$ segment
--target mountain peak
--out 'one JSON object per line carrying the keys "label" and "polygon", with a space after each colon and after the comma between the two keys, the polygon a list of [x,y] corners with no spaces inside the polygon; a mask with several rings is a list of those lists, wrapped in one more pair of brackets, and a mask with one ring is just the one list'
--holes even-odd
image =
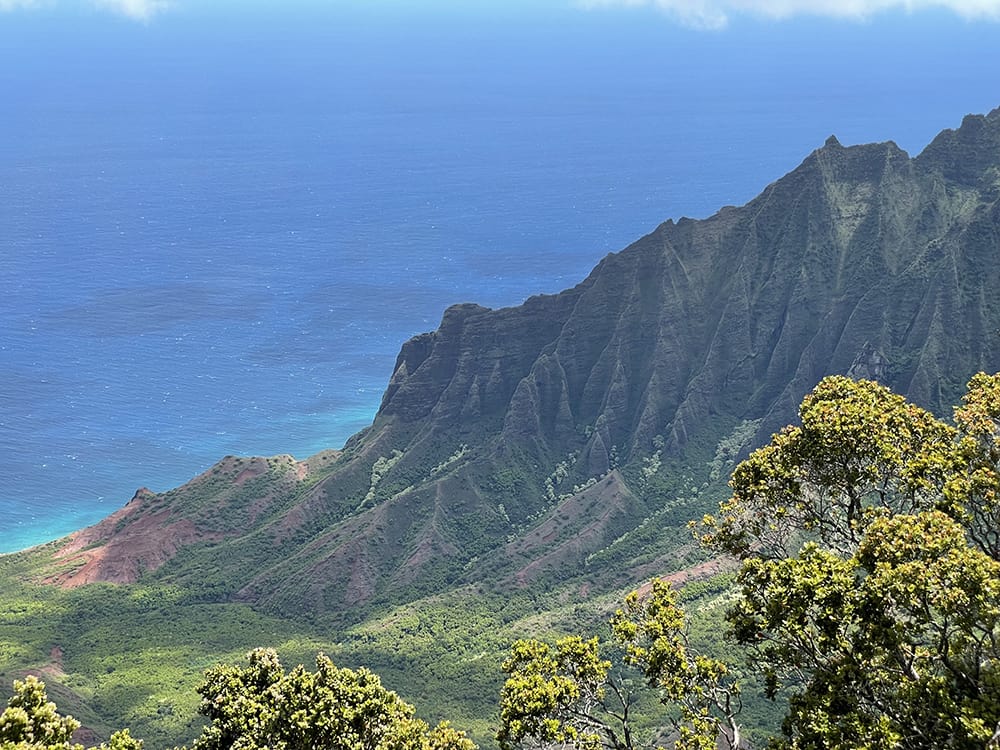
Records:
{"label": "mountain peak", "polygon": [[975,114],[966,115],[958,129],[945,129],[914,159],[924,169],[939,172],[943,177],[961,186],[973,188],[995,187],[997,170],[1000,166],[997,156],[1000,152],[1000,107],[987,115]]}

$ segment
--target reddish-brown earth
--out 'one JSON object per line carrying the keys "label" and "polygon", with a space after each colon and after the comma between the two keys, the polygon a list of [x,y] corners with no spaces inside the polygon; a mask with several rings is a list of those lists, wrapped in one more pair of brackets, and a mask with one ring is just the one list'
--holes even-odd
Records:
{"label": "reddish-brown earth", "polygon": [[175,519],[171,510],[166,509],[151,513],[139,513],[144,504],[156,496],[146,488],[139,490],[128,504],[97,524],[73,533],[53,557],[60,569],[45,578],[45,582],[67,588],[72,588],[99,581],[115,583],[135,583],[144,571],[155,570],[176,554],[178,549],[195,541],[213,537],[199,532],[192,521],[181,518]]}
{"label": "reddish-brown earth", "polygon": [[[735,559],[728,557],[717,557],[667,575],[660,576],[660,579],[671,584],[673,588],[679,588],[690,582],[709,578],[720,573],[732,571],[738,567],[738,563]],[[640,598],[647,596],[652,591],[652,582],[646,582],[637,589]]]}

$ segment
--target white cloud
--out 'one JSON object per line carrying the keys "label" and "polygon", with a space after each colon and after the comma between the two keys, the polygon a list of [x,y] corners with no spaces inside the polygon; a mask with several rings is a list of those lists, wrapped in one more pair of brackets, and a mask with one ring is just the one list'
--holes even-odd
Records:
{"label": "white cloud", "polygon": [[140,21],[148,21],[155,15],[169,7],[169,2],[165,0],[93,0],[96,7],[110,10]]}
{"label": "white cloud", "polygon": [[140,21],[149,21],[152,17],[168,8],[171,4],[171,0],[74,0],[70,1],[62,0],[0,0],[0,13],[24,9],[30,9],[46,7],[58,7],[62,5],[79,6],[89,5],[94,8],[122,15]]}
{"label": "white cloud", "polygon": [[964,18],[1000,20],[1000,0],[581,0],[584,7],[624,6],[629,7],[654,6],[683,23],[700,28],[716,29],[724,27],[733,16],[744,15],[780,19],[804,15],[851,19],[863,19],[884,11],[899,10],[910,12],[933,8],[948,10]]}

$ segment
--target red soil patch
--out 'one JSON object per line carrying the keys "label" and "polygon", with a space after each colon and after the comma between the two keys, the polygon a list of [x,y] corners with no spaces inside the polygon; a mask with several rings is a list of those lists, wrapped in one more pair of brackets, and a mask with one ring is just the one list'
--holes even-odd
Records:
{"label": "red soil patch", "polygon": [[403,575],[402,581],[409,582],[417,577],[417,573],[429,562],[443,556],[453,556],[459,553],[458,548],[446,539],[439,531],[439,522],[445,503],[443,484],[439,482],[436,487],[435,502],[435,512],[430,521],[422,528],[414,550],[400,568]]}
{"label": "red soil patch", "polygon": [[72,588],[99,581],[118,583],[135,583],[143,572],[154,570],[174,556],[179,548],[209,536],[200,533],[192,521],[185,519],[171,521],[172,512],[168,509],[146,514],[138,514],[144,502],[153,495],[147,490],[140,490],[127,505],[99,523],[70,535],[66,544],[54,554],[54,561],[66,568],[45,578],[44,582],[66,588]]}
{"label": "red soil patch", "polygon": [[375,589],[375,573],[369,560],[365,546],[360,541],[354,545],[353,549],[345,550],[345,559],[350,560],[351,572],[345,593],[345,602],[362,602],[371,597]]}
{"label": "red soil patch", "polygon": [[[542,524],[527,535],[507,544],[505,550],[508,556],[531,556],[531,560],[515,574],[516,583],[523,588],[548,570],[555,569],[598,549],[605,544],[606,529],[620,513],[624,513],[632,495],[618,473],[614,471],[599,482],[583,491],[564,500],[550,512],[548,517]],[[563,534],[563,524],[572,525],[582,519],[590,519],[588,523],[575,530],[572,535],[558,541]]]}
{"label": "red soil patch", "polygon": [[249,459],[249,466],[241,471],[234,479],[234,485],[241,486],[246,482],[266,474],[269,470],[268,461],[263,458],[255,458]]}
{"label": "red soil patch", "polygon": [[48,662],[36,670],[31,670],[27,672],[45,681],[55,680],[59,681],[67,675],[64,670],[63,661],[64,651],[60,645],[55,645],[50,650]]}
{"label": "red soil patch", "polygon": [[[721,573],[733,570],[738,566],[737,561],[729,557],[718,557],[661,577],[659,579],[670,583],[673,588],[678,589],[690,582],[705,579]],[[640,599],[645,597],[652,591],[652,582],[646,582],[637,589]]]}

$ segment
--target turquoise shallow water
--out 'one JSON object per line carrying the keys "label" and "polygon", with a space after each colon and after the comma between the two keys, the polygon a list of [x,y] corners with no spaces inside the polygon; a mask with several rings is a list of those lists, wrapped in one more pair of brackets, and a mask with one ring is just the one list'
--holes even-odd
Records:
{"label": "turquoise shallow water", "polygon": [[392,21],[317,11],[275,20],[263,13],[240,20],[176,13],[142,26],[93,15],[68,19],[43,11],[6,14],[0,27],[0,275],[0,509],[4,524],[0,550],[13,550],[67,533],[120,507],[140,485],[163,491],[195,475],[226,454],[308,454],[335,446],[371,421],[402,341],[435,327],[446,305],[467,300],[497,307],[573,285],[598,261],[668,218],[706,216],[722,205],[744,203],[836,132],[844,144],[892,138],[913,153],[967,112],[985,112],[1000,103],[990,76],[997,28],[915,16],[857,25],[808,23],[740,26],[716,35],[673,28],[646,14],[593,14],[569,8],[543,15]]}

